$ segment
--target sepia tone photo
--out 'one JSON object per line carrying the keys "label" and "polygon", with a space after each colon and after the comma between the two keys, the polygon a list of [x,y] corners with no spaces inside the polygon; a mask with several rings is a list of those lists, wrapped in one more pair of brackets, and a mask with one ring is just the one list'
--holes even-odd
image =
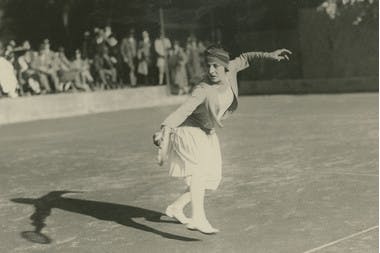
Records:
{"label": "sepia tone photo", "polygon": [[138,253],[142,252],[221,253],[379,253],[379,0],[0,0],[0,253]]}

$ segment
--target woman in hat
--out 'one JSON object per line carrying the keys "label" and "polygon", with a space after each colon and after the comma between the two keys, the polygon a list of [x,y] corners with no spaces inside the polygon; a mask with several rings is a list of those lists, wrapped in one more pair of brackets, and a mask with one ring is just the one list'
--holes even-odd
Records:
{"label": "woman in hat", "polygon": [[[212,46],[206,49],[205,54],[207,73],[203,80],[199,83],[185,103],[167,117],[161,125],[161,130],[154,135],[154,143],[160,147],[159,152],[160,163],[167,161],[170,168],[169,176],[184,178],[189,190],[184,193],[167,208],[166,213],[169,217],[173,217],[182,223],[187,225],[187,228],[197,230],[203,233],[210,234],[219,232],[207,220],[204,208],[204,197],[206,189],[216,190],[221,180],[221,153],[218,138],[215,132],[215,127],[222,127],[222,121],[237,109],[238,99],[237,73],[250,66],[255,59],[265,58],[278,61],[289,60],[290,50],[280,49],[269,53],[263,52],[247,52],[230,61],[228,52],[217,46]],[[183,212],[183,208],[191,202],[192,206],[192,218],[187,218]]]}

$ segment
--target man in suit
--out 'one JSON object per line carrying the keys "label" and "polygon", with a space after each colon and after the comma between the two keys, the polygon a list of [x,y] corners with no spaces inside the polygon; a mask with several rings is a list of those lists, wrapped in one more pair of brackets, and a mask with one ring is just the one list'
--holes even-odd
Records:
{"label": "man in suit", "polygon": [[170,40],[167,38],[161,33],[160,32],[160,37],[155,40],[154,45],[155,51],[157,54],[157,63],[158,73],[159,85],[162,85],[164,80],[165,69],[167,68],[167,64],[166,59],[168,51],[172,46]]}
{"label": "man in suit", "polygon": [[120,46],[120,51],[121,53],[124,66],[128,69],[129,77],[130,82],[131,86],[136,86],[137,81],[136,79],[135,70],[135,66],[137,54],[137,45],[136,40],[134,36],[134,31],[132,28],[129,33],[128,37],[123,38],[123,39]]}

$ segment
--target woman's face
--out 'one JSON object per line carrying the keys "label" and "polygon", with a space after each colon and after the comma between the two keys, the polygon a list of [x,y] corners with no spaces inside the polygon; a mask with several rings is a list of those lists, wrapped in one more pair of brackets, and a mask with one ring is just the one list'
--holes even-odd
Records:
{"label": "woman's face", "polygon": [[217,83],[224,79],[226,73],[225,71],[225,67],[217,63],[207,63],[207,71],[209,78],[213,83]]}

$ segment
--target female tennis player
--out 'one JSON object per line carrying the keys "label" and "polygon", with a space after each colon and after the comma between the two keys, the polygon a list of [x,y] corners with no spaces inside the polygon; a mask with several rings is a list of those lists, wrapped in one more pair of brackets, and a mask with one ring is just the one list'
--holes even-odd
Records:
{"label": "female tennis player", "polygon": [[[222,162],[219,141],[214,128],[222,127],[222,121],[237,109],[238,103],[237,73],[249,67],[255,59],[265,58],[277,61],[288,60],[291,53],[288,49],[280,49],[269,53],[265,52],[250,52],[244,53],[231,61],[228,52],[217,46],[211,46],[205,50],[207,74],[204,78],[196,87],[189,98],[176,110],[167,117],[161,125],[161,131],[154,134],[154,142],[159,148],[159,157],[160,163],[167,162],[170,169],[169,174],[173,177],[183,178],[190,188],[170,205],[166,208],[166,215],[176,218],[180,222],[186,225],[188,229],[197,230],[203,233],[212,234],[220,231],[211,225],[206,217],[204,206],[205,189],[216,190],[221,180]],[[184,215],[183,208],[191,202],[192,206],[192,217],[188,218]]]}

